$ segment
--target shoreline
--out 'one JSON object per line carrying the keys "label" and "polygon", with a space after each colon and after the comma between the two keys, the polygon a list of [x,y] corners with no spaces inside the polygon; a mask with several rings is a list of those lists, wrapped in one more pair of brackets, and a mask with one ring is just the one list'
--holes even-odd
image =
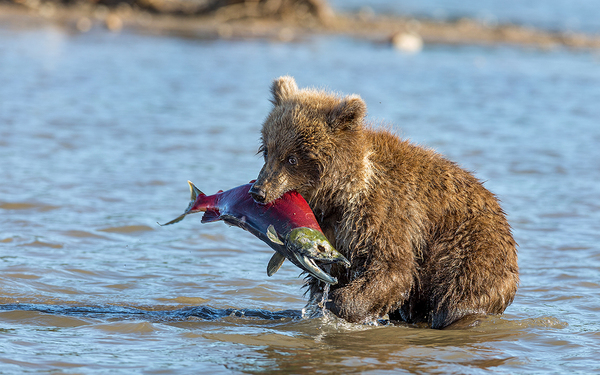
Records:
{"label": "shoreline", "polygon": [[70,6],[49,2],[29,1],[22,4],[0,3],[0,22],[16,27],[38,27],[44,25],[55,25],[75,33],[103,27],[114,32],[126,30],[145,34],[175,36],[202,39],[262,39],[283,42],[291,42],[318,35],[343,35],[376,43],[386,43],[404,49],[401,44],[396,43],[396,37],[408,38],[417,42],[415,52],[423,45],[505,45],[551,49],[565,47],[571,49],[600,49],[600,35],[568,32],[553,32],[510,24],[489,26],[470,19],[462,19],[450,22],[443,22],[405,17],[388,16],[377,14],[358,14],[328,12],[327,17],[253,17],[246,14],[242,17],[236,17],[237,13],[218,12],[208,15],[187,15],[153,12],[137,9],[123,3],[111,8],[101,5],[82,4]]}

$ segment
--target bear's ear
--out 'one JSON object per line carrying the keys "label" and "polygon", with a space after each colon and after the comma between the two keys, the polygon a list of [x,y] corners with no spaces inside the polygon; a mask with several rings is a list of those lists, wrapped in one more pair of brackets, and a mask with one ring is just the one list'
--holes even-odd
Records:
{"label": "bear's ear", "polygon": [[284,101],[294,95],[298,90],[297,85],[293,77],[289,76],[282,76],[274,81],[271,87],[271,92],[273,96],[272,103],[275,105],[280,105]]}
{"label": "bear's ear", "polygon": [[357,95],[351,95],[345,98],[328,113],[327,118],[327,123],[332,130],[353,130],[360,126],[366,114],[366,103]]}

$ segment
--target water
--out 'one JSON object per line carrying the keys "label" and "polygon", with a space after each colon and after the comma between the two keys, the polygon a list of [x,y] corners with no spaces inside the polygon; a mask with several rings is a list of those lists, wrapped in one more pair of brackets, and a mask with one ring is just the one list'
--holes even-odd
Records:
{"label": "water", "polygon": [[452,20],[464,17],[473,18],[487,24],[511,23],[553,31],[570,31],[600,34],[600,22],[598,21],[600,13],[600,4],[593,0],[529,0],[525,1],[515,0],[401,0],[394,1],[384,0],[331,0],[330,2],[336,10],[349,11],[358,11],[367,7],[378,13],[388,13],[429,18],[439,20]]}
{"label": "water", "polygon": [[[0,373],[46,372],[83,373],[374,373],[584,373],[600,370],[600,234],[600,147],[600,58],[598,53],[499,47],[427,47],[418,55],[406,55],[380,45],[338,37],[316,38],[293,44],[261,42],[202,41],[93,31],[76,35],[56,27],[24,29],[6,25],[0,29],[0,264]],[[199,214],[170,227],[157,226],[183,213],[189,198],[187,179],[208,193],[245,183],[256,177],[262,163],[257,151],[260,125],[269,110],[270,81],[282,74],[294,74],[300,86],[318,86],[363,96],[369,107],[369,119],[393,128],[402,136],[435,149],[477,174],[502,201],[519,244],[521,283],[516,299],[503,316],[491,317],[472,330],[437,331],[407,326],[367,326],[348,324],[327,315],[302,319],[305,302],[297,269],[288,262],[270,279],[265,268],[273,251],[249,234],[221,223],[201,224]]]}

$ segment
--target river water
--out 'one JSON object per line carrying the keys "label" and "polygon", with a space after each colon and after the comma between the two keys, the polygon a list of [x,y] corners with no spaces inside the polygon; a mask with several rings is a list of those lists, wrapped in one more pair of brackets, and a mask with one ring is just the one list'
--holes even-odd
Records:
{"label": "river water", "polygon": [[[0,291],[0,373],[50,372],[73,373],[421,373],[584,373],[600,370],[600,152],[600,56],[597,52],[499,47],[428,46],[419,54],[407,55],[384,46],[340,37],[317,37],[291,44],[256,41],[208,41],[107,32],[98,28],[82,35],[52,26],[28,27],[0,26]],[[348,324],[328,316],[301,318],[305,300],[298,270],[288,262],[272,278],[266,276],[266,265],[273,251],[250,234],[222,223],[200,224],[200,214],[170,227],[158,226],[182,213],[189,201],[188,178],[207,193],[240,185],[256,177],[262,161],[256,154],[261,123],[270,109],[269,88],[271,80],[286,73],[295,76],[300,86],[326,87],[339,92],[360,94],[369,106],[369,119],[419,144],[432,147],[476,174],[502,201],[519,244],[521,283],[516,299],[503,316],[491,317],[473,329],[440,331],[403,325],[371,326]]]}
{"label": "river water", "polygon": [[431,19],[449,21],[465,17],[472,18],[491,25],[509,23],[555,31],[566,32],[570,31],[600,34],[600,7],[597,1],[591,0],[488,0],[398,0],[394,1],[386,0],[330,0],[331,5],[337,10],[354,12],[362,11],[421,17]]}

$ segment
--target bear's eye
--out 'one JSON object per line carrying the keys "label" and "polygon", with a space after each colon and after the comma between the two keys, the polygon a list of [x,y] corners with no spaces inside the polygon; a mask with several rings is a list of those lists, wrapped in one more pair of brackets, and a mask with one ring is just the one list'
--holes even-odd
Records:
{"label": "bear's eye", "polygon": [[297,159],[294,155],[290,155],[288,158],[288,160],[289,164],[293,165],[297,165],[298,161]]}

